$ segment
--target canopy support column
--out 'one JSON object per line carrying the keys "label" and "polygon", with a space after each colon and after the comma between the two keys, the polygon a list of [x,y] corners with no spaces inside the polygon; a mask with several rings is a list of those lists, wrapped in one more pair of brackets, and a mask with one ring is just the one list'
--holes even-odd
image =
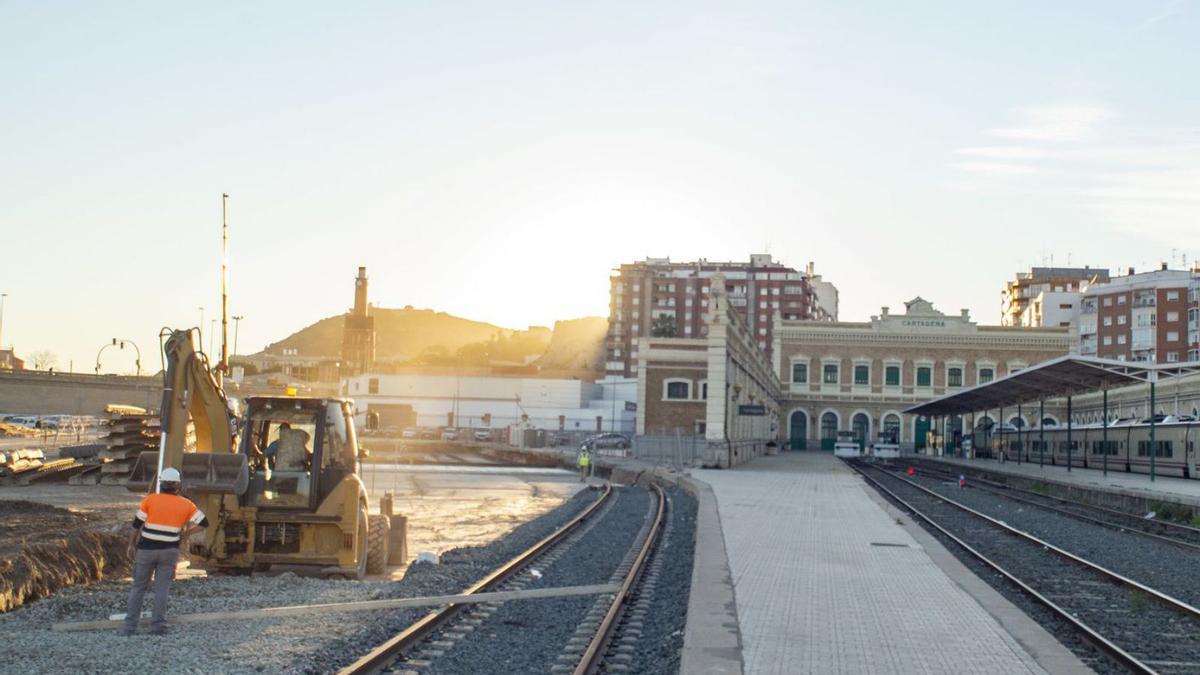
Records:
{"label": "canopy support column", "polygon": [[1103,397],[1102,412],[1103,416],[1102,429],[1103,469],[1103,475],[1107,477],[1107,468],[1109,452],[1108,439],[1108,391],[1106,387],[1103,390]]}
{"label": "canopy support column", "polygon": [[1156,478],[1156,457],[1157,453],[1155,421],[1156,393],[1156,378],[1154,373],[1150,373],[1150,426],[1149,431],[1150,443],[1150,480],[1153,482]]}
{"label": "canopy support column", "polygon": [[1018,405],[1018,414],[1017,437],[1018,448],[1017,459],[1019,465],[1022,461],[1022,456],[1025,452],[1025,446],[1023,440],[1023,436],[1022,432],[1024,427],[1023,409],[1020,403]]}
{"label": "canopy support column", "polygon": [[1044,438],[1044,421],[1045,417],[1044,410],[1044,399],[1039,399],[1039,467],[1044,468],[1045,441]]}
{"label": "canopy support column", "polygon": [[1004,420],[1004,410],[1002,406],[998,409],[998,427],[993,423],[993,434],[998,433],[1000,434],[1000,446],[999,450],[1001,461],[1002,462],[1006,461],[1007,452],[1004,446],[1003,428]]}
{"label": "canopy support column", "polygon": [[1072,457],[1073,453],[1072,436],[1072,398],[1069,394],[1067,397],[1067,458],[1067,469],[1070,473],[1072,466]]}

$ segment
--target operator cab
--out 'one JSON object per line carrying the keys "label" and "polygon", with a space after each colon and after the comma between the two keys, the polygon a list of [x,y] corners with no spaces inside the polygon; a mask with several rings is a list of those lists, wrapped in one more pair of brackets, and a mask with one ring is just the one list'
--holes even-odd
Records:
{"label": "operator cab", "polygon": [[242,498],[244,505],[257,507],[314,510],[345,476],[356,473],[357,443],[350,417],[350,402],[338,399],[288,398],[249,398],[240,452],[246,456],[249,467],[249,488]]}

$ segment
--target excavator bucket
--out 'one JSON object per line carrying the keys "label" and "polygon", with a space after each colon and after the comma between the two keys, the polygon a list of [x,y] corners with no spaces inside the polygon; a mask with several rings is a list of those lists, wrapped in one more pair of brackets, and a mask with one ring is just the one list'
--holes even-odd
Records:
{"label": "excavator bucket", "polygon": [[[179,468],[181,474],[183,491],[188,494],[216,493],[241,494],[247,490],[249,479],[247,458],[244,454],[224,453],[187,453],[182,456],[182,464]],[[138,458],[126,484],[127,489],[134,492],[148,492],[154,483],[157,470],[158,452],[143,452]]]}

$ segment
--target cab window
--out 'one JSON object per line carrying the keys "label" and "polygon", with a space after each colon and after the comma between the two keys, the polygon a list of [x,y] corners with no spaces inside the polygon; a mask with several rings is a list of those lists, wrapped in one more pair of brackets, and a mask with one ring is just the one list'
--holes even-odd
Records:
{"label": "cab window", "polygon": [[312,412],[298,411],[275,411],[265,410],[251,416],[249,423],[248,453],[251,470],[251,489],[259,506],[293,507],[305,507],[309,505],[313,479],[312,466],[316,443],[317,425]]}

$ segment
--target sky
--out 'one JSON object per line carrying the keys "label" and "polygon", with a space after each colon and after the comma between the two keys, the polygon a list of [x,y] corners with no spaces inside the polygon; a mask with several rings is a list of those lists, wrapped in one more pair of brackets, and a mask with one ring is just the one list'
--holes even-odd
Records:
{"label": "sky", "polygon": [[[92,371],[99,348],[115,337],[135,341],[153,371],[159,328],[210,323],[219,308],[221,193],[230,193],[232,309],[241,317],[238,351],[246,354],[351,305],[356,267],[366,265],[375,305],[428,307],[513,328],[606,313],[611,268],[646,256],[739,261],[764,251],[799,269],[809,262],[841,291],[840,319],[861,320],[920,294],[950,314],[967,307],[980,323],[998,323],[1001,288],[1017,271],[1045,263],[1140,268],[1200,260],[1200,3],[1194,2],[626,2],[599,3],[524,2],[0,3],[0,293],[6,293],[1,340],[22,355],[51,350],[63,370]],[[132,371],[132,353],[108,349],[102,372]]]}

